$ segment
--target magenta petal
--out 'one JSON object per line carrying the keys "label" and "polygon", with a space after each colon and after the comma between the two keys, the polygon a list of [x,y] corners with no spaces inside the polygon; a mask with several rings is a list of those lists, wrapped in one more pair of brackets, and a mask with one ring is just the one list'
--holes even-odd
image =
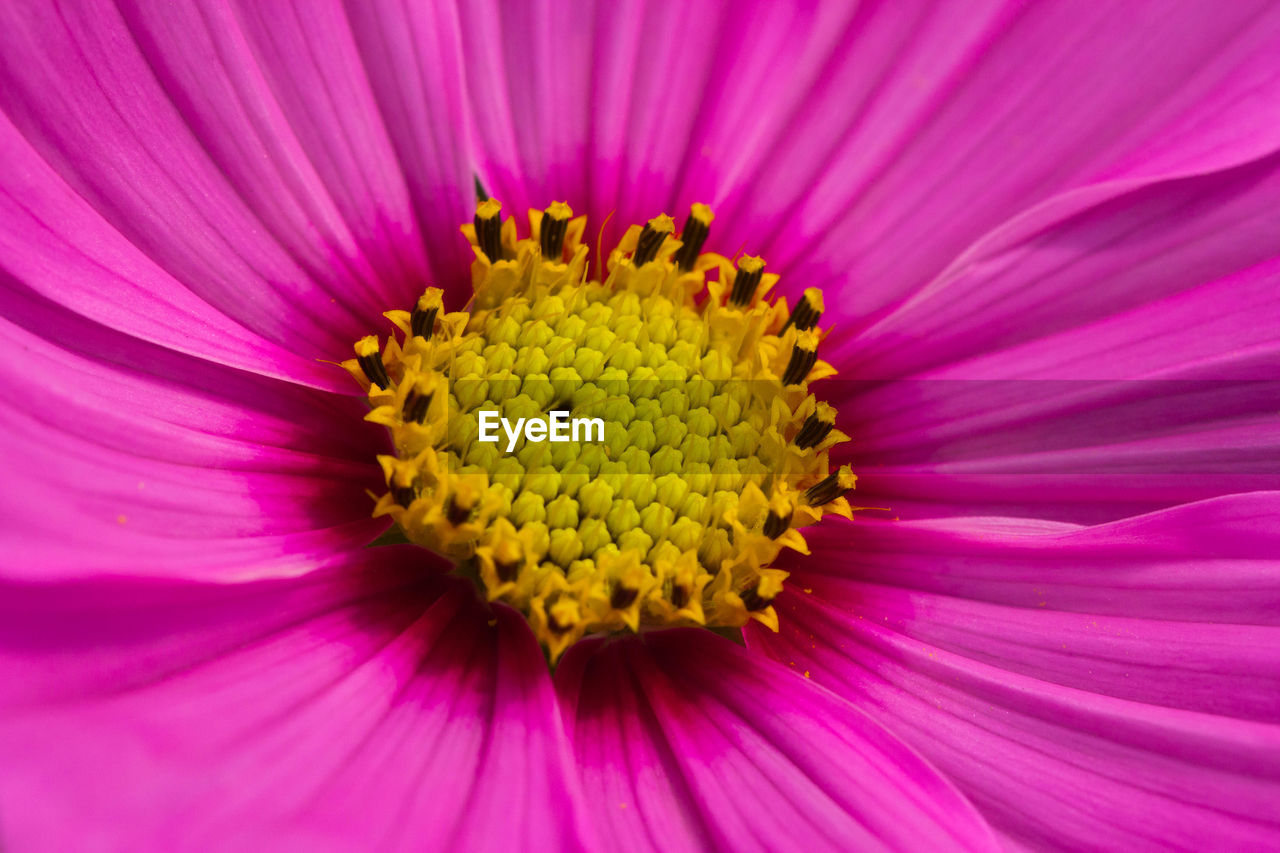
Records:
{"label": "magenta petal", "polygon": [[[1007,379],[929,379],[889,382],[845,399],[843,430],[857,437],[857,443],[837,454],[859,471],[859,503],[888,507],[897,517],[1016,515],[1095,523],[1227,494],[1280,488],[1280,427],[1274,415],[1277,383],[1271,378],[1227,379],[1168,376],[1129,380]],[[1218,361],[1223,370],[1266,370],[1269,354],[1256,361],[1244,353]]]}
{"label": "magenta petal", "polygon": [[[1280,9],[1264,0],[1229,4],[1200,0],[1171,8],[1121,2],[1097,2],[1083,9],[1071,0],[1030,3],[924,4],[919,19],[910,22],[897,2],[865,16],[870,31],[878,17],[901,23],[903,46],[882,61],[870,61],[856,48],[842,52],[816,93],[804,91],[808,121],[791,125],[778,149],[761,151],[762,173],[746,190],[757,210],[783,194],[798,201],[779,216],[758,216],[761,232],[779,234],[779,251],[770,253],[812,284],[837,283],[845,316],[864,319],[913,294],[984,233],[1057,194],[1096,184],[1142,182],[1225,169],[1280,149],[1280,122],[1265,105],[1280,98]],[[865,97],[850,105],[847,94],[867,90],[865,79],[891,68]]]}
{"label": "magenta petal", "polygon": [[11,588],[5,592],[0,644],[5,699],[0,718],[0,798],[6,803],[5,842],[20,847],[77,847],[89,843],[112,848],[306,847],[328,849],[498,849],[540,838],[570,849],[578,845],[579,797],[567,771],[568,752],[542,656],[523,622],[508,610],[488,615],[465,584],[419,580],[393,564],[404,552],[355,560],[304,580],[218,587],[164,583],[105,583]]}
{"label": "magenta petal", "polygon": [[[458,228],[473,218],[475,206],[473,148],[467,130],[463,59],[458,34],[458,11],[449,3],[393,4],[346,3],[342,14],[351,30],[368,82],[411,197],[414,212],[429,250],[431,284],[444,288],[458,307],[470,297],[469,265],[474,257]],[[299,6],[300,16],[310,16],[309,3]]]}
{"label": "magenta petal", "polygon": [[713,233],[730,254],[745,244],[806,285],[848,284],[840,303],[854,317],[877,312],[918,289],[986,231],[1056,194],[1098,182],[1142,181],[1232,167],[1280,148],[1280,125],[1261,107],[1280,98],[1274,55],[1280,47],[1280,14],[1267,3],[1188,3],[1172,11],[1112,2],[1083,9],[1070,1],[1036,3],[751,5],[639,2],[605,8],[591,3],[560,3],[539,7],[464,3],[461,24],[481,169],[517,210],[558,197],[587,207],[597,222],[612,211],[624,225],[665,211],[679,216],[693,199],[711,202],[720,214]]}
{"label": "magenta petal", "polygon": [[[1110,616],[998,605],[934,593],[880,586],[853,579],[825,579],[806,587],[814,591],[797,606],[816,605],[838,620],[850,611],[918,641],[1011,672],[1096,693],[1147,703],[1280,724],[1280,625],[1262,626],[1145,619],[1139,598],[1134,600],[1133,616]],[[797,576],[798,583],[811,584],[802,571]],[[829,551],[814,559],[834,559]]]}
{"label": "magenta petal", "polygon": [[[3,15],[0,106],[31,147],[104,222],[144,252],[167,276],[148,271],[148,286],[161,288],[160,301],[189,302],[172,281],[246,328],[309,359],[341,358],[387,307],[407,302],[429,282],[420,231],[432,223],[414,222],[407,193],[369,90],[360,83],[358,59],[341,11],[308,9],[303,15],[275,15],[265,28],[251,11],[243,23],[232,10],[167,4],[163,9],[9,6]],[[46,194],[65,192],[43,176],[18,194],[32,204],[47,205]],[[325,51],[322,64],[305,51],[298,31],[305,32],[308,47]],[[145,311],[139,297],[120,314]],[[457,215],[449,211],[449,233],[456,238]],[[327,85],[337,75],[348,83]]]}
{"label": "magenta petal", "polygon": [[802,671],[872,715],[922,753],[967,794],[997,829],[1030,846],[1193,846],[1204,837],[1225,848],[1272,848],[1280,839],[1274,805],[1280,795],[1280,543],[1275,522],[1280,492],[1229,497],[1092,528],[1015,519],[954,519],[943,522],[862,522],[812,532],[813,556],[796,562],[792,588],[779,601],[781,633],[750,629],[749,644]]}
{"label": "magenta petal", "polygon": [[613,849],[701,849],[984,849],[994,846],[988,830],[951,786],[862,712],[802,679],[705,631],[651,633],[645,639],[583,644],[571,649],[557,674],[588,801]]}
{"label": "magenta petal", "polygon": [[1078,211],[1066,197],[1010,225],[885,320],[834,345],[831,357],[848,376],[878,381],[835,383],[827,396],[844,400],[842,429],[859,438],[850,460],[863,476],[864,501],[906,516],[1024,514],[1094,523],[1228,493],[1280,488],[1280,437],[1274,416],[1275,378],[1279,374],[1280,268],[1274,241],[1274,208],[1280,196],[1280,154],[1233,170],[1154,185]]}
{"label": "magenta petal", "polygon": [[[284,6],[236,0],[236,16],[255,59],[292,131],[352,231],[352,236],[378,276],[380,291],[390,307],[418,297],[425,283],[459,291],[463,300],[471,293],[467,268],[472,255],[457,227],[472,218],[471,167],[459,129],[463,126],[456,92],[445,102],[460,73],[455,55],[434,44],[427,52],[431,59],[424,67],[403,68],[395,78],[406,93],[391,93],[382,88],[385,81],[371,71],[385,61],[380,48],[369,45],[366,29],[375,14],[388,14],[386,5],[347,8],[339,2],[309,2]],[[406,139],[403,111],[406,104],[422,105],[412,139]]]}
{"label": "magenta petal", "polygon": [[1133,849],[1193,847],[1208,837],[1225,849],[1268,849],[1280,842],[1280,825],[1273,810],[1280,792],[1280,727],[1106,697],[1021,675],[900,634],[894,625],[820,608],[793,598],[787,603],[780,637],[752,631],[752,641],[780,660],[790,662],[870,714],[918,750],[963,790],[997,829],[1022,845],[1079,848],[1103,843]]}
{"label": "magenta petal", "polygon": [[43,578],[111,572],[232,578],[267,574],[295,574],[373,539],[387,522],[371,518],[372,502],[365,491],[382,485],[374,458],[385,442],[381,429],[361,420],[366,408],[359,401],[216,365],[113,332],[40,302],[14,304],[0,328],[3,347],[24,357],[0,362],[0,413],[7,449],[0,457],[0,575]]}
{"label": "magenta petal", "polygon": [[1275,519],[1280,511],[1280,491],[1230,496],[1092,527],[1029,519],[963,518],[926,521],[869,521],[824,524],[805,532],[813,547],[827,555],[825,559],[794,558],[786,567],[804,573],[804,587],[830,576],[1018,607],[1162,620],[1280,626],[1280,579],[1276,572],[1280,535]]}
{"label": "magenta petal", "polygon": [[303,358],[241,325],[170,274],[125,237],[44,161],[6,118],[0,114],[0,154],[7,166],[0,174],[0,315],[11,316],[24,304],[43,301],[140,339],[247,371],[284,378],[317,387],[343,388],[344,378],[313,359]]}
{"label": "magenta petal", "polygon": [[[787,606],[818,607],[835,619],[851,612],[912,638],[1003,669],[1070,687],[1141,702],[1280,724],[1280,624],[1242,625],[1221,622],[1155,618],[1147,602],[1159,593],[1105,587],[1100,593],[1124,598],[1126,615],[1119,615],[1050,609],[1054,571],[1048,568],[1041,574],[1045,584],[1035,586],[1045,596],[1034,605],[994,603],[948,594],[885,585],[861,579],[856,561],[850,561],[845,575],[805,571],[808,561],[797,566],[796,583],[811,592]],[[825,538],[815,541],[813,564],[839,564],[850,542],[834,543]],[[1112,565],[1116,585],[1133,571],[1118,559]],[[1018,537],[991,535],[1009,551],[1014,551]],[[1014,572],[1008,572],[1009,598],[1016,599]],[[950,558],[957,561],[968,555],[957,547]],[[1213,598],[1205,596],[1205,611],[1211,610]]]}
{"label": "magenta petal", "polygon": [[[459,6],[478,163],[493,192],[518,213],[561,199],[591,216],[590,237],[610,219],[603,238],[606,246],[628,226],[664,212],[683,218],[693,201],[719,203],[737,186],[742,170],[769,151],[769,142],[795,118],[798,96],[816,84],[856,13],[852,6],[835,4],[812,8],[790,4],[658,3],[641,1],[606,6],[577,2],[540,6],[478,3]],[[731,253],[748,238],[758,247],[766,232],[749,223],[720,218],[712,232],[712,243]],[[802,189],[794,186],[779,203],[794,199]]]}
{"label": "magenta petal", "polygon": [[[1150,375],[1152,358],[1164,354],[1164,366],[1178,365],[1188,354],[1166,344],[1143,360],[1107,360],[1105,348],[1081,359],[1079,335],[1109,331],[1114,342],[1117,323],[1123,323],[1129,347],[1141,347],[1140,339],[1157,330],[1171,337],[1167,316],[1200,293],[1202,315],[1210,303],[1227,312],[1229,334],[1220,329],[1206,340],[1190,344],[1193,351],[1222,346],[1233,338],[1242,346],[1268,340],[1260,334],[1280,319],[1280,304],[1262,294],[1257,282],[1275,278],[1274,208],[1280,193],[1280,153],[1230,170],[1149,185],[1079,207],[1079,198],[1065,195],[1013,222],[957,260],[945,273],[888,317],[854,337],[847,336],[830,357],[865,379],[935,376],[946,378],[1134,378]],[[1254,325],[1235,311],[1237,294],[1253,306]],[[1053,335],[1070,330],[1077,332],[1077,342]],[[1014,348],[1032,341],[1043,341],[1038,350]],[[964,359],[994,356],[969,367]]]}

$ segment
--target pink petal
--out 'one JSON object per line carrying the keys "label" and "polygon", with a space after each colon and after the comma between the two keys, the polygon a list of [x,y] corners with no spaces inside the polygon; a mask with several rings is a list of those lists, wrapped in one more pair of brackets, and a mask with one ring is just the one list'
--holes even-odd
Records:
{"label": "pink petal", "polygon": [[[307,8],[305,15],[274,15],[266,24],[250,12],[243,23],[232,10],[167,4],[162,8],[76,8],[56,12],[52,7],[8,6],[0,26],[4,44],[0,75],[0,106],[39,157],[47,161],[65,186],[34,166],[7,179],[28,177],[27,185],[9,189],[41,218],[44,206],[91,224],[99,232],[112,228],[152,260],[138,293],[110,278],[108,296],[127,295],[124,307],[114,310],[119,327],[131,332],[155,325],[137,317],[154,300],[190,306],[192,295],[273,343],[288,347],[305,359],[344,357],[354,339],[380,321],[380,311],[409,301],[429,281],[421,234],[438,224],[416,219],[372,95],[359,74],[360,62],[341,11]],[[90,255],[109,255],[115,275],[133,279],[124,266],[142,266],[111,234],[106,248],[92,247]],[[458,212],[435,207],[457,242]],[[20,275],[29,288],[44,288],[30,271]],[[67,201],[68,190],[83,196],[84,205]],[[308,50],[324,51],[322,64]],[[448,183],[459,184],[456,168]]]}
{"label": "pink petal", "polygon": [[1280,838],[1274,807],[1280,792],[1280,585],[1276,516],[1280,493],[1235,496],[1093,528],[1023,520],[976,519],[939,522],[846,524],[811,536],[814,555],[795,564],[794,584],[779,602],[781,634],[750,629],[747,641],[864,708],[953,779],[1000,831],[1029,846],[1182,847],[1210,837],[1221,848],[1271,848]]}
{"label": "pink petal", "polygon": [[0,796],[6,804],[5,840],[17,847],[297,847],[329,849],[503,849],[538,838],[570,849],[579,845],[577,792],[567,770],[568,752],[542,656],[523,622],[509,610],[486,613],[467,584],[419,580],[394,564],[404,555],[382,553],[298,580],[223,587],[132,582],[41,586],[6,590],[0,641],[6,698],[0,718]]}
{"label": "pink petal", "polygon": [[[805,532],[813,547],[827,551],[828,560],[795,557],[786,567],[804,573],[807,587],[819,574],[1012,606],[1160,620],[1280,626],[1280,586],[1274,560],[1280,552],[1280,528],[1273,522],[1280,508],[1280,492],[1228,496],[1090,528],[1044,520],[992,518],[892,522],[867,520],[821,525]],[[831,557],[838,548],[843,558]]]}
{"label": "pink petal", "polygon": [[[1280,316],[1280,305],[1261,283],[1275,277],[1274,207],[1280,192],[1280,153],[1231,170],[1152,184],[1109,199],[1093,199],[1081,210],[1079,196],[1063,196],[1015,221],[956,261],[950,269],[890,316],[854,337],[846,334],[832,356],[863,378],[880,379],[926,374],[950,378],[1034,377],[1133,378],[1196,359],[1186,351],[1134,340],[1162,334],[1171,338],[1174,315],[1186,322],[1188,303],[1197,299],[1201,323],[1225,313],[1211,337],[1190,343],[1194,354],[1221,352],[1224,342],[1244,346],[1272,340],[1264,334]],[[1092,347],[1083,338],[1101,332],[1147,354],[1146,359],[1108,359],[1108,348]],[[1247,323],[1241,303],[1247,301],[1255,323]],[[1033,341],[1044,341],[1037,349],[1013,349]],[[972,366],[957,363],[999,353]],[[1054,338],[1067,330],[1075,336]]]}
{"label": "pink petal", "polygon": [[1280,94],[1274,55],[1280,43],[1280,14],[1268,3],[1185,3],[1173,11],[1116,3],[1095,4],[1083,12],[1073,2],[1005,3],[782,6],[640,2],[620,7],[560,3],[538,9],[467,3],[460,16],[481,170],[517,210],[559,197],[587,207],[597,223],[612,211],[623,224],[665,211],[680,215],[692,199],[717,206],[716,238],[725,251],[763,252],[801,286],[840,282],[846,317],[877,311],[919,288],[970,243],[1024,209],[1068,190],[1101,181],[1137,181],[1210,171],[1246,162],[1280,147],[1280,123],[1258,117]]}
{"label": "pink petal", "polygon": [[347,379],[312,359],[303,358],[247,329],[180,282],[121,234],[45,161],[4,115],[0,114],[0,154],[7,165],[0,178],[0,313],[9,317],[23,303],[46,302],[138,338],[244,370],[326,388],[348,388]]}
{"label": "pink petal", "polygon": [[381,429],[363,421],[359,401],[224,367],[147,344],[34,301],[15,305],[0,326],[0,342],[22,358],[0,362],[0,414],[7,450],[0,457],[0,556],[0,572],[9,577],[83,576],[103,572],[229,577],[301,573],[336,551],[359,549],[387,524],[371,518],[372,502],[365,490],[381,488],[374,458],[386,442]]}
{"label": "pink petal", "polygon": [[[922,464],[854,465],[860,473],[858,502],[898,518],[962,517],[971,514],[1022,516],[1085,523],[1103,523],[1182,504],[1250,491],[1273,490],[1280,487],[1280,429],[1273,418],[1251,413],[1230,413],[1228,426],[1190,424],[1157,420],[1161,415],[1187,405],[1188,400],[1222,399],[1239,404],[1242,397],[1259,404],[1268,389],[1255,383],[1251,387],[1216,388],[1196,394],[1167,388],[1145,406],[1134,403],[1082,414],[1077,411],[1065,412],[1060,423],[1043,417],[1019,440],[1011,441],[998,456],[980,455],[1016,427],[1003,424],[984,439],[967,444],[976,455],[951,461],[940,460]],[[1080,447],[1058,450],[1026,445],[1071,439],[1092,424],[1100,425],[1091,439],[1079,439]],[[1145,415],[1158,418],[1149,422],[1149,435],[1125,436],[1126,419]]]}
{"label": "pink petal", "polygon": [[[1274,415],[1275,381],[1267,379],[1166,378],[1120,381],[1044,379],[964,380],[931,379],[891,382],[844,400],[847,422],[841,427],[857,439],[836,455],[851,462],[860,475],[858,502],[887,509],[900,518],[986,514],[1022,515],[1094,523],[1231,493],[1280,488],[1280,427]],[[1261,362],[1246,357],[1221,359],[1222,369],[1254,370]]]}
{"label": "pink petal", "polygon": [[1280,835],[1273,808],[1279,793],[1280,727],[1108,698],[1018,675],[903,636],[890,627],[845,616],[825,620],[790,610],[782,637],[754,637],[774,656],[807,671],[905,739],[960,787],[997,829],[1022,845],[1078,848],[1098,845],[1145,849],[1192,847],[1207,837],[1226,849],[1273,848]]}
{"label": "pink petal", "polygon": [[[801,8],[776,4],[682,4],[638,1],[604,8],[591,3],[560,3],[538,7],[496,3],[461,4],[460,12],[478,164],[492,194],[518,212],[562,199],[591,216],[589,237],[609,219],[603,239],[607,247],[627,225],[666,212],[683,217],[692,201],[720,202],[736,184],[731,178],[794,116],[794,93],[807,91],[824,71],[853,12],[848,6]],[[732,253],[748,236],[759,242],[764,232],[721,220],[712,231],[712,243]]]}
{"label": "pink petal", "polygon": [[1275,424],[1273,378],[1279,374],[1280,259],[1274,242],[1274,208],[1280,193],[1279,155],[1228,172],[1161,183],[1059,219],[1074,209],[1066,198],[1013,224],[884,321],[833,346],[831,356],[850,377],[891,381],[832,383],[826,395],[844,400],[842,429],[857,438],[850,460],[863,475],[864,501],[906,515],[1024,514],[1096,522],[1233,492],[1280,488],[1280,435]]}
{"label": "pink petal", "polygon": [[[458,308],[471,296],[469,269],[473,256],[467,242],[459,232],[459,226],[472,220],[475,208],[473,151],[467,128],[463,60],[458,34],[458,11],[450,4],[388,4],[345,3],[342,14],[355,41],[366,76],[408,188],[414,212],[422,228],[431,261],[429,284],[444,288]],[[311,3],[296,4],[298,17],[310,16]]]}
{"label": "pink petal", "polygon": [[[236,16],[256,60],[290,126],[347,222],[359,224],[352,233],[377,273],[387,299],[415,299],[427,283],[457,292],[464,302],[470,294],[469,264],[472,254],[457,228],[473,216],[472,169],[462,133],[460,69],[453,35],[445,25],[440,44],[427,42],[428,30],[412,31],[428,62],[409,61],[389,72],[387,49],[371,32],[377,17],[388,33],[401,37],[405,32],[385,3],[348,8],[339,2],[291,3],[292,8],[236,0]],[[406,107],[414,118],[406,128]]]}
{"label": "pink petal", "polygon": [[[792,265],[807,284],[832,283],[842,287],[839,309],[844,316],[862,319],[915,292],[982,235],[1025,210],[1056,195],[1098,183],[1137,183],[1228,168],[1280,149],[1280,124],[1265,106],[1280,96],[1280,69],[1273,59],[1280,46],[1280,9],[1267,2],[1223,4],[1202,0],[1171,8],[1119,2],[1080,4],[1064,1],[987,7],[936,5],[911,29],[901,56],[870,66],[859,50],[848,50],[818,97],[806,93],[813,126],[790,126],[784,144],[762,157],[766,171],[749,185],[752,200],[794,195],[798,203],[778,217],[760,216],[762,232],[784,234],[783,226],[795,223],[800,233],[780,239],[777,262]],[[850,83],[886,67],[893,68],[864,104],[849,110],[845,100]],[[884,18],[902,18],[899,3],[884,8]]]}
{"label": "pink petal", "polygon": [[588,801],[605,838],[617,849],[743,849],[988,848],[993,842],[986,828],[948,784],[864,714],[796,675],[789,674],[702,630],[653,633],[643,639],[585,643],[571,649],[557,673],[557,682],[571,720],[572,735]]}
{"label": "pink petal", "polygon": [[[1128,593],[1132,616],[1048,610],[1048,597],[1040,607],[997,604],[950,595],[888,586],[861,580],[855,570],[844,576],[806,573],[803,565],[797,568],[797,584],[810,591],[789,606],[821,608],[833,620],[852,613],[927,644],[1000,668],[1058,684],[1129,700],[1280,724],[1280,625],[1245,625],[1150,619],[1141,594]],[[831,542],[812,560],[839,564],[839,553]]]}

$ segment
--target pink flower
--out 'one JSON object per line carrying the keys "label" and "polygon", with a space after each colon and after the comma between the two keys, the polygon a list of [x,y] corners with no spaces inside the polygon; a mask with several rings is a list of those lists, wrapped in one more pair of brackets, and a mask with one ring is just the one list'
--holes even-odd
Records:
{"label": "pink flower", "polygon": [[[727,849],[1276,847],[1280,842],[1280,334],[1280,8],[1271,2],[1044,3],[621,4],[145,3],[0,6],[0,382],[0,844],[5,850],[183,848]],[[384,530],[365,493],[386,491],[374,459],[388,444],[335,360],[431,284],[459,307],[470,293],[469,251],[456,226],[472,217],[474,177],[511,212],[567,199],[612,246],[627,225],[704,200],[717,212],[709,248],[765,256],[784,293],[825,288],[823,356],[842,372],[825,393],[839,407],[862,506],[889,508],[806,530],[812,555],[787,557],[777,634],[752,624],[744,648],[700,628],[577,643],[552,673],[522,616],[480,604],[471,587],[417,546],[364,547]]]}

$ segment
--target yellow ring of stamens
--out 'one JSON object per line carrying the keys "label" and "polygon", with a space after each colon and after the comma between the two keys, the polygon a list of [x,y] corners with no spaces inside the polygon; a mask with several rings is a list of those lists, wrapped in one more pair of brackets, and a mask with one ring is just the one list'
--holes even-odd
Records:
{"label": "yellow ring of stamens", "polygon": [[[808,553],[799,529],[832,512],[847,516],[855,477],[847,468],[831,472],[828,451],[848,437],[834,429],[835,410],[809,393],[808,384],[835,372],[817,357],[822,294],[811,287],[790,313],[784,300],[767,298],[777,281],[759,257],[728,258],[701,251],[713,217],[708,207],[696,204],[678,239],[667,215],[629,229],[608,259],[606,281],[588,280],[584,217],[575,218],[565,203],[530,213],[531,235],[521,240],[495,200],[484,200],[464,232],[474,248],[473,297],[465,312],[442,313],[441,291],[429,288],[412,310],[386,313],[404,337],[363,338],[345,367],[367,388],[372,420],[391,430],[396,454],[379,458],[389,491],[379,497],[373,514],[390,516],[408,539],[443,555],[473,577],[488,597],[521,610],[553,660],[585,633],[683,625],[740,626],[752,617],[777,630],[777,616],[771,604],[788,573],[769,567],[784,547]],[[540,443],[533,429],[520,438],[480,441],[481,410],[510,419],[545,420],[557,405],[572,415],[602,418],[605,440]]]}

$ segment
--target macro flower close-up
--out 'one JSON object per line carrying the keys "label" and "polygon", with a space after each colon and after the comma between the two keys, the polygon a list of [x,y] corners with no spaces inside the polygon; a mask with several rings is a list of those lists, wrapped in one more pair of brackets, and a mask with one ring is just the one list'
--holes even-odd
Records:
{"label": "macro flower close-up", "polygon": [[1280,6],[1272,0],[841,0],[834,2],[315,0],[0,1],[0,850],[1259,850],[1280,848]]}

